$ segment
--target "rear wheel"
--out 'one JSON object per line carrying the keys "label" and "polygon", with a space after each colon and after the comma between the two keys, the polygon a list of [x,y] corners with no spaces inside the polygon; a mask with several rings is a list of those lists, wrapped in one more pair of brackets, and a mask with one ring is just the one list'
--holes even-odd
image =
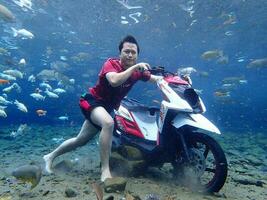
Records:
{"label": "rear wheel", "polygon": [[223,186],[226,180],[227,176],[227,161],[224,153],[222,149],[218,143],[211,137],[207,135],[202,133],[193,132],[186,135],[186,142],[188,146],[188,150],[190,161],[181,165],[178,161],[173,163],[174,171],[174,175],[182,174],[182,179],[183,183],[195,190],[203,192],[218,192]]}

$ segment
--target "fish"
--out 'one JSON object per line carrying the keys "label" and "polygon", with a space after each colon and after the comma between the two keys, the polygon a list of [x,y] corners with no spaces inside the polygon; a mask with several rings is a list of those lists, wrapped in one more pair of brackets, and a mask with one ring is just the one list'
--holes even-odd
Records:
{"label": "fish", "polygon": [[9,80],[1,79],[0,80],[0,85],[7,84],[11,83],[10,82]]}
{"label": "fish", "polygon": [[230,97],[230,92],[228,91],[215,91],[214,94],[214,96],[221,97]]}
{"label": "fish", "polygon": [[267,67],[267,58],[264,58],[260,59],[256,59],[251,62],[247,65],[247,68],[260,68]]}
{"label": "fish", "polygon": [[0,104],[0,110],[3,110],[8,107],[6,106],[1,106]]}
{"label": "fish", "polygon": [[32,10],[32,4],[31,0],[13,0],[13,2],[19,6],[25,11],[27,11],[27,9]]}
{"label": "fish", "polygon": [[10,91],[14,89],[14,84],[10,85],[12,86],[7,87],[2,90],[3,92],[7,93],[12,92]]}
{"label": "fish", "polygon": [[220,56],[216,61],[217,64],[228,64],[229,60],[228,56],[224,55],[226,56]]}
{"label": "fish", "polygon": [[66,56],[60,56],[60,60],[64,61],[68,61],[67,60]]}
{"label": "fish", "polygon": [[71,78],[73,79],[69,79],[70,84],[75,84],[75,79]]}
{"label": "fish", "polygon": [[23,57],[22,60],[21,58],[18,64],[21,66],[25,66],[26,65],[26,61]]}
{"label": "fish", "polygon": [[19,94],[21,92],[21,88],[17,83],[13,83],[11,86],[7,87],[2,90],[4,92],[9,93],[11,90],[16,89],[16,90]]}
{"label": "fish", "polygon": [[208,77],[209,75],[209,73],[205,71],[202,71],[198,72],[198,75],[202,77]]}
{"label": "fish", "polygon": [[50,64],[51,69],[61,73],[63,73],[71,70],[71,68],[69,64],[65,62],[61,61],[55,61]]}
{"label": "fish", "polygon": [[39,110],[36,110],[37,115],[40,116],[45,116],[47,112],[47,111],[41,109],[37,109]]}
{"label": "fish", "polygon": [[11,70],[4,70],[3,73],[17,78],[21,78],[22,80],[23,76],[23,73],[18,70],[14,70],[10,69]]}
{"label": "fish", "polygon": [[36,80],[35,76],[33,74],[28,77],[28,81],[34,83]]}
{"label": "fish", "polygon": [[243,79],[238,81],[240,82],[238,83],[243,84],[247,84],[249,82],[245,79]]}
{"label": "fish", "polygon": [[19,94],[21,92],[21,88],[17,83],[13,83],[13,89],[14,87]]}
{"label": "fish", "polygon": [[11,86],[7,87],[2,90],[3,92],[8,93],[13,89],[13,88],[12,84]]}
{"label": "fish", "polygon": [[2,73],[0,73],[0,77],[3,79],[5,79],[9,81],[15,81],[16,79],[16,77],[6,74]]}
{"label": "fish", "polygon": [[186,67],[184,68],[178,68],[178,70],[177,71],[179,75],[186,75],[190,76],[191,73],[196,72],[198,71],[194,68],[192,67]]}
{"label": "fish", "polygon": [[230,90],[236,88],[236,84],[234,83],[224,83],[221,88],[225,90]]}
{"label": "fish", "polygon": [[43,82],[38,85],[41,87],[43,87],[49,90],[52,90],[52,87],[47,83]]}
{"label": "fish", "polygon": [[41,179],[42,175],[42,171],[40,166],[34,165],[24,165],[17,168],[12,171],[12,176],[13,176],[17,179],[24,182],[28,183],[29,181],[31,184],[31,189],[32,189],[38,185]]}
{"label": "fish", "polygon": [[7,52],[9,51],[4,48],[0,47],[0,55],[10,55],[10,52]]}
{"label": "fish", "polygon": [[143,7],[141,6],[131,6],[127,3],[129,2],[125,0],[115,0],[126,8],[130,10],[131,9],[140,9]]}
{"label": "fish", "polygon": [[70,78],[62,74],[58,74],[58,78],[59,80],[57,85],[61,87],[64,86],[73,85],[73,80],[75,84],[75,80],[73,79],[68,79]]}
{"label": "fish", "polygon": [[3,93],[2,95],[6,100],[8,97],[6,93]]}
{"label": "fish", "polygon": [[[0,108],[0,117],[2,117],[6,118],[7,116],[7,115],[5,111],[3,106],[1,107]],[[5,106],[5,108],[6,108],[6,107]],[[2,108],[2,109],[1,110],[1,108]]]}
{"label": "fish", "polygon": [[241,76],[237,77],[227,77],[222,80],[222,81],[224,84],[231,83],[233,84],[241,82],[239,81],[242,80],[246,80],[244,76]]}
{"label": "fish", "polygon": [[57,88],[52,91],[57,94],[66,93],[66,90],[65,90],[61,88]]}
{"label": "fish", "polygon": [[17,137],[19,135],[24,135],[26,132],[28,127],[27,124],[20,124],[19,129],[18,127],[17,131],[12,131],[10,135],[12,137]]}
{"label": "fish", "polygon": [[20,29],[18,30],[12,27],[11,28],[13,32],[13,36],[16,37],[21,37],[23,39],[30,39],[34,38],[34,35],[29,31],[25,29]]}
{"label": "fish", "polygon": [[227,20],[223,22],[223,25],[234,24],[236,23],[236,16],[235,16],[231,14],[230,15],[229,13],[228,18]]}
{"label": "fish", "polygon": [[219,50],[212,50],[208,51],[205,51],[201,56],[202,59],[209,60],[220,57],[224,56],[223,55],[223,51]]}
{"label": "fish", "polygon": [[56,142],[54,143],[59,143],[64,141],[64,138],[62,137],[58,138],[52,138],[52,141]]}
{"label": "fish", "polygon": [[69,118],[68,116],[61,116],[57,118],[62,121],[66,121],[70,119]]}
{"label": "fish", "polygon": [[60,97],[56,94],[52,92],[50,92],[47,88],[45,92],[48,96],[48,97],[53,98],[58,98]]}
{"label": "fish", "polygon": [[35,100],[39,101],[40,100],[44,101],[45,100],[45,96],[44,96],[39,93],[32,93],[29,95],[35,99]]}
{"label": "fish", "polygon": [[42,71],[38,73],[36,77],[41,80],[46,81],[50,80],[53,81],[58,80],[58,72],[57,72],[54,70],[45,69],[43,70]]}
{"label": "fish", "polygon": [[2,96],[0,96],[0,104],[6,105],[11,104],[13,103],[7,100]]}
{"label": "fish", "polygon": [[22,103],[17,100],[15,100],[14,103],[17,107],[17,108],[23,112],[27,113],[28,111],[26,106]]}
{"label": "fish", "polygon": [[0,18],[7,22],[13,22],[15,21],[15,17],[11,11],[6,7],[4,5],[0,4]]}

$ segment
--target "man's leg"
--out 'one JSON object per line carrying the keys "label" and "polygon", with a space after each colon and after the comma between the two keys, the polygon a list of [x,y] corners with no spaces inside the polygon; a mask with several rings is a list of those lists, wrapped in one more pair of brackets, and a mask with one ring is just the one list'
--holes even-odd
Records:
{"label": "man's leg", "polygon": [[96,135],[98,131],[88,120],[85,120],[83,124],[79,134],[78,133],[77,137],[72,138],[65,141],[52,152],[42,157],[45,161],[45,168],[48,173],[53,173],[52,168],[52,163],[55,158],[65,153],[73,150],[80,146],[81,146],[85,145],[88,141]]}
{"label": "man's leg", "polygon": [[92,122],[102,127],[100,134],[100,148],[101,168],[101,172],[102,170],[101,177],[101,181],[103,181],[107,178],[111,178],[112,177],[110,172],[109,163],[110,152],[111,152],[112,137],[114,125],[114,121],[113,119],[107,111],[102,107],[96,107],[91,113],[91,118]]}

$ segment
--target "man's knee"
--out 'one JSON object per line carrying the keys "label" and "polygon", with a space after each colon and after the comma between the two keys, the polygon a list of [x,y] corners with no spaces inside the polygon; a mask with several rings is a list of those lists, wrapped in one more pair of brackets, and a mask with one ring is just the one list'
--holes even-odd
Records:
{"label": "man's knee", "polygon": [[105,128],[104,127],[108,129],[113,129],[114,125],[114,121],[111,117],[111,119],[105,120],[103,124],[103,127],[101,128]]}

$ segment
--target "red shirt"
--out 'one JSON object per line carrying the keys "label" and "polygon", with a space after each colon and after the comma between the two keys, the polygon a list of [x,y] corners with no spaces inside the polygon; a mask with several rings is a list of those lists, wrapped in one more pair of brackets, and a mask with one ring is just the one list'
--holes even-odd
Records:
{"label": "red shirt", "polygon": [[116,72],[118,73],[124,71],[124,70],[119,61],[119,59],[113,58],[109,58],[104,64],[99,74],[99,78],[96,85],[94,87],[90,88],[89,89],[90,93],[97,99],[102,101],[106,104],[116,109],[119,107],[121,101],[127,94],[132,87],[138,80],[147,81],[149,80],[151,75],[150,72],[146,71],[142,73],[138,71],[133,72],[131,76],[121,85],[116,87],[111,86],[106,78],[106,74],[109,72]]}

